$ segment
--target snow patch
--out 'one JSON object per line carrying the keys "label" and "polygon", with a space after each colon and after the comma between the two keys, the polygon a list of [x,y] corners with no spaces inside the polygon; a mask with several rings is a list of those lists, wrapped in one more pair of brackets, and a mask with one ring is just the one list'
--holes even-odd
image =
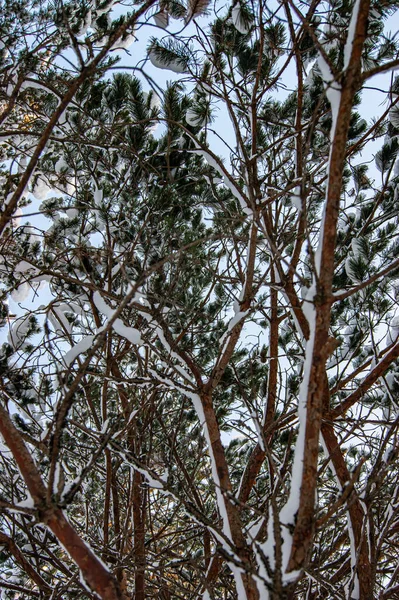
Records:
{"label": "snow patch", "polygon": [[300,192],[301,192],[300,187],[301,186],[296,186],[291,196],[291,205],[297,209],[299,211],[303,210],[302,209],[302,202]]}
{"label": "snow patch", "polygon": [[356,0],[353,8],[350,22],[348,30],[347,38],[346,43],[344,49],[344,64],[343,69],[345,70],[348,68],[350,61],[355,33],[357,22],[360,5],[360,0]]}
{"label": "snow patch", "polygon": [[227,338],[231,333],[237,324],[241,321],[247,316],[250,311],[250,309],[246,309],[248,310],[237,312],[231,319],[228,325],[227,331],[224,333],[220,339],[220,345],[223,345]]}
{"label": "snow patch", "polygon": [[70,350],[64,355],[63,359],[66,366],[69,367],[76,358],[82,353],[88,351],[92,347],[95,336],[93,335],[88,335],[79,342]]}
{"label": "snow patch", "polygon": [[303,460],[305,449],[305,436],[307,412],[307,403],[312,363],[316,324],[316,311],[313,302],[315,291],[315,282],[307,294],[306,310],[304,306],[305,315],[309,323],[310,336],[306,346],[305,361],[303,371],[303,377],[300,387],[298,403],[298,414],[299,424],[298,435],[295,447],[291,481],[289,497],[280,514],[280,521],[282,525],[282,531],[283,547],[282,545],[283,578],[286,583],[296,579],[300,573],[294,572],[286,573],[287,568],[290,557],[292,544],[292,535],[290,532],[295,525],[295,517],[299,508],[303,469]]}
{"label": "snow patch", "polygon": [[244,35],[250,31],[250,27],[246,24],[242,16],[241,11],[241,7],[238,1],[233,7],[231,16],[232,22],[234,26],[238,32]]}
{"label": "snow patch", "polygon": [[[136,345],[142,345],[143,343],[140,332],[135,328],[128,326],[126,326],[120,318],[116,318],[112,323],[112,327],[120,336],[125,338],[133,344]],[[117,311],[109,307],[101,296],[99,292],[95,292],[93,296],[93,300],[98,310],[106,316],[108,320],[113,319],[115,312]]]}
{"label": "snow patch", "polygon": [[330,67],[322,55],[320,54],[318,58],[318,63],[317,63],[321,73],[327,97],[331,105],[332,117],[332,124],[330,134],[330,140],[333,141],[335,132],[341,97],[341,86],[336,82],[333,74],[331,71]]}
{"label": "snow patch", "polygon": [[166,29],[169,23],[169,17],[167,13],[163,11],[161,11],[153,15],[153,18],[156,25],[157,26],[163,29]]}
{"label": "snow patch", "polygon": [[35,507],[34,501],[30,494],[27,490],[25,490],[25,494],[27,495],[26,499],[17,503],[16,504],[17,507],[34,509],[33,508]]}
{"label": "snow patch", "polygon": [[15,289],[11,292],[11,297],[13,301],[17,303],[25,301],[28,297],[30,293],[31,289],[29,284],[27,283],[22,283]]}
{"label": "snow patch", "polygon": [[33,188],[32,189],[32,193],[35,198],[39,200],[44,200],[51,191],[51,188],[41,175],[39,176]]}
{"label": "snow patch", "polygon": [[148,57],[150,61],[155,67],[166,70],[170,70],[176,73],[184,73],[186,70],[181,60],[172,60],[167,62],[163,62],[154,49],[150,49],[148,53]]}
{"label": "snow patch", "polygon": [[198,113],[191,108],[187,110],[186,114],[185,119],[188,125],[195,127],[201,126],[202,125],[204,121],[202,117],[198,115]]}

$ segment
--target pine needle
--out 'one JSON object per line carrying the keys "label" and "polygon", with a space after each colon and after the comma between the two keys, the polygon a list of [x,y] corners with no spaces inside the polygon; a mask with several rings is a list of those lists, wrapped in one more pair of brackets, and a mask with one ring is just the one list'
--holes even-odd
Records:
{"label": "pine needle", "polygon": [[187,23],[193,19],[198,18],[198,17],[206,14],[209,8],[210,0],[188,0],[187,15],[185,21]]}

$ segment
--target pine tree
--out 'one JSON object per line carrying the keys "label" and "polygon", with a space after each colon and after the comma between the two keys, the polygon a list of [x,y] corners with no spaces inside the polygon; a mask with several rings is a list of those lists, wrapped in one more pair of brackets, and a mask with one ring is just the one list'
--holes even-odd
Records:
{"label": "pine tree", "polygon": [[[398,7],[396,2],[375,3],[368,0],[297,3],[178,1],[36,3],[1,3],[0,94],[1,186],[1,354],[0,585],[6,598],[194,599],[391,598],[397,593],[398,487],[399,318],[397,303],[399,260],[397,200],[398,172],[398,45],[387,26]],[[374,75],[384,75],[379,94],[385,101],[370,114],[367,104]]]}

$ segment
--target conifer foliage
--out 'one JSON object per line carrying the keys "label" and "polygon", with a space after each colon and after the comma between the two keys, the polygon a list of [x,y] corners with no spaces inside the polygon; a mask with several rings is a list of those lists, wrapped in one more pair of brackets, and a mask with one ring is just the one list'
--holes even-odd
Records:
{"label": "conifer foliage", "polygon": [[213,0],[87,0],[83,1],[0,0],[0,587],[3,598],[138,600],[389,599],[399,595],[398,545],[399,541],[399,198],[399,46],[394,33],[398,2],[366,0]]}

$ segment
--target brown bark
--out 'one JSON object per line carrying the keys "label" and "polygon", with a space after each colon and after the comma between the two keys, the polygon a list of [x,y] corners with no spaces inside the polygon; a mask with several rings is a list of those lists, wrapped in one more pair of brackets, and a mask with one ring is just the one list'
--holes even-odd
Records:
{"label": "brown bark", "polygon": [[145,533],[143,487],[143,475],[135,470],[133,482],[133,516],[134,538],[135,585],[135,600],[145,600],[145,562],[146,558],[145,551]]}
{"label": "brown bark", "polygon": [[299,506],[293,537],[291,553],[287,571],[302,570],[309,558],[315,525],[315,501],[317,482],[318,445],[321,423],[325,372],[325,363],[330,352],[329,332],[332,297],[332,280],[334,272],[334,257],[343,172],[345,164],[346,145],[354,95],[357,91],[361,80],[361,57],[367,30],[368,16],[370,4],[369,0],[365,0],[360,3],[349,66],[343,76],[341,96],[329,163],[329,173],[323,230],[321,234],[321,256],[319,272],[316,274],[317,292],[314,302],[315,312],[315,330],[308,390],[305,432],[305,444]]}
{"label": "brown bark", "polygon": [[[211,446],[210,451],[212,454],[217,473],[218,481],[223,498],[224,506],[235,551],[247,570],[251,571],[251,553],[243,533],[243,529],[238,508],[236,504],[231,502],[229,496],[232,496],[232,488],[224,448],[221,441],[220,431],[212,401],[211,395],[204,393],[201,398],[204,412],[205,420]],[[258,600],[258,591],[253,579],[248,573],[242,575],[243,584],[246,590],[248,600]]]}
{"label": "brown bark", "polygon": [[94,554],[69,523],[60,509],[55,509],[50,511],[48,518],[42,519],[64,547],[78,566],[85,580],[92,590],[96,592],[103,600],[121,600],[122,597],[116,581],[112,574],[105,567]]}
{"label": "brown bark", "polygon": [[323,395],[320,385],[325,373],[325,362],[327,357],[325,350],[328,335],[322,322],[316,325],[315,348],[312,358],[308,390],[303,468],[300,495],[300,501],[293,538],[291,555],[288,567],[288,571],[301,569],[308,560],[314,531],[315,519],[315,495],[317,483],[317,471],[319,435],[321,424]]}
{"label": "brown bark", "polygon": [[[241,333],[244,322],[243,318],[232,330],[226,343],[213,369],[209,381],[201,388],[200,397],[205,420],[204,426],[208,432],[210,446],[209,451],[216,470],[218,480],[215,485],[220,485],[220,491],[222,496],[227,522],[235,552],[243,564],[244,568],[247,572],[241,576],[248,600],[257,600],[259,596],[255,582],[249,573],[252,569],[252,554],[244,536],[239,507],[229,499],[233,492],[225,453],[221,438],[219,426],[215,410],[213,404],[212,393],[219,383],[232,356]],[[258,232],[254,222],[251,229],[249,251],[245,284],[243,298],[240,304],[240,310],[245,311],[250,308],[253,296],[253,281]],[[218,561],[214,561],[215,573],[219,571]],[[210,582],[209,576],[206,582]]]}
{"label": "brown bark", "polygon": [[109,539],[109,528],[110,510],[111,492],[112,470],[111,456],[109,450],[110,449],[105,449],[106,467],[105,497],[104,504],[103,527],[103,542],[104,548],[103,559],[106,560],[106,552],[108,547]]}
{"label": "brown bark", "polygon": [[0,432],[6,444],[12,453],[26,484],[37,510],[38,520],[46,524],[76,563],[89,586],[104,600],[121,600],[121,594],[117,583],[112,574],[107,570],[103,564],[94,554],[66,519],[61,509],[47,502],[48,492],[37,467],[19,432],[12,422],[8,413],[0,403]]}
{"label": "brown bark", "polygon": [[[357,575],[359,580],[360,600],[368,600],[373,597],[372,570],[369,558],[369,552],[367,539],[367,535],[363,526],[365,519],[365,514],[356,491],[353,490],[347,505],[357,553]],[[350,483],[351,479],[344,457],[342,453],[332,424],[327,422],[323,422],[321,430],[329,455],[342,488]]]}

